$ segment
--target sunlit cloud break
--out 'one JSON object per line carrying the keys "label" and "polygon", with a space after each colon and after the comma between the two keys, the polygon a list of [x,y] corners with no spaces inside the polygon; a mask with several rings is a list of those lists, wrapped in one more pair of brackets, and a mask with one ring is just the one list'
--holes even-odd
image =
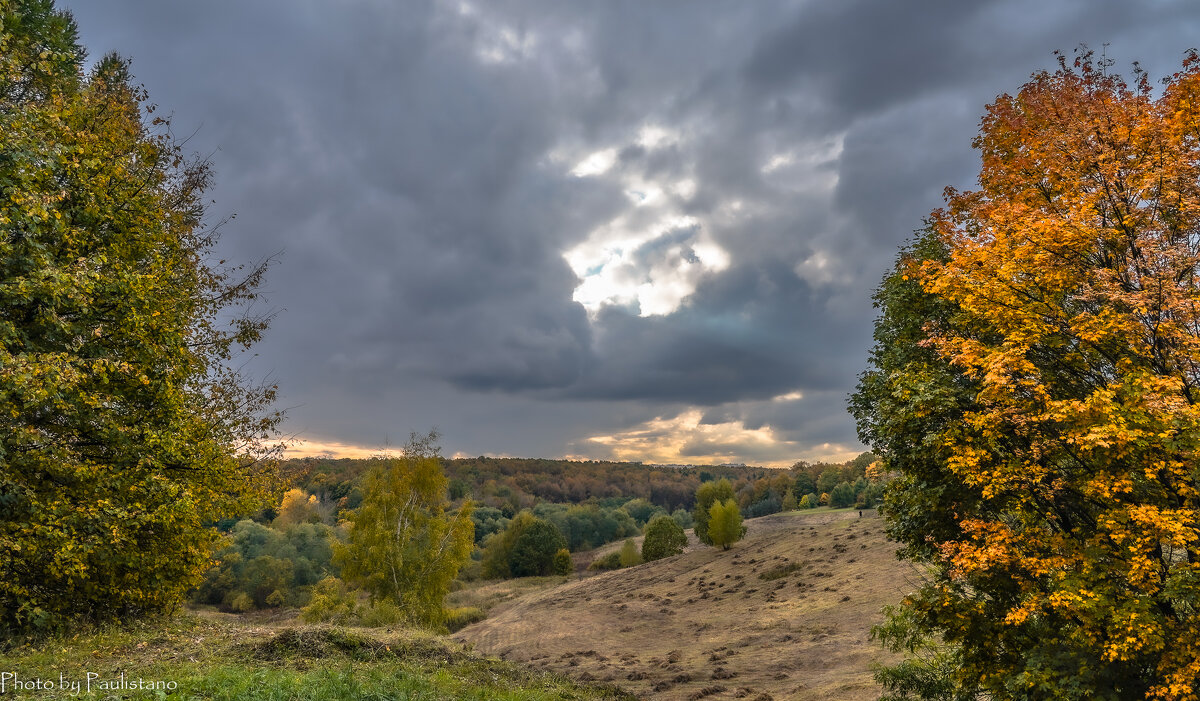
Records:
{"label": "sunlit cloud break", "polygon": [[690,409],[674,417],[669,418],[657,417],[629,430],[609,435],[591,436],[588,441],[608,448],[613,459],[657,463],[715,464],[734,462],[743,462],[772,467],[786,467],[794,462],[798,446],[793,442],[780,439],[769,425],[754,429],[747,429],[743,422],[703,423],[703,412],[699,409]]}

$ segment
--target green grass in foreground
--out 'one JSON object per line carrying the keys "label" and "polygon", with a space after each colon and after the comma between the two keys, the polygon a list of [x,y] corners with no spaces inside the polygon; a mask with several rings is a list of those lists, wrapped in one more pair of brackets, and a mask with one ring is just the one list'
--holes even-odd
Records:
{"label": "green grass in foreground", "polygon": [[[618,699],[633,698],[613,688],[579,685],[562,677],[533,671],[504,661],[481,658],[431,633],[410,630],[348,629],[335,627],[260,625],[235,619],[205,620],[189,614],[165,621],[137,623],[15,646],[0,654],[1,698],[57,699],[72,698],[308,700],[459,699],[534,701],[557,699]],[[138,689],[139,684],[158,688]]]}

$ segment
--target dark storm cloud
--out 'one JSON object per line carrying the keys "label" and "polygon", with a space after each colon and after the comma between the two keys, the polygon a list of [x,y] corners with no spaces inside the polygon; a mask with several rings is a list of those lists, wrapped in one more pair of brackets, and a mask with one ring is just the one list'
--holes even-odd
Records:
{"label": "dark storm cloud", "polygon": [[[250,365],[280,383],[294,430],[351,443],[381,444],[384,435],[439,425],[450,451],[553,455],[575,450],[588,435],[612,434],[701,405],[708,423],[771,429],[798,452],[855,440],[843,403],[865,361],[873,314],[868,296],[900,244],[939,201],[944,186],[970,187],[978,164],[969,146],[985,103],[1054,63],[1050,51],[1089,42],[1125,64],[1136,58],[1158,75],[1173,69],[1196,33],[1198,11],[1181,2],[853,2],[673,3],[449,2],[141,3],[70,3],[93,57],[112,49],[127,54],[155,102],[175,116],[175,132],[216,165],[214,216],[236,211],[220,253],[235,261],[283,252],[264,289],[281,314]],[[680,307],[668,314],[641,317],[628,303],[588,311],[571,297],[581,281],[562,256],[618,223],[646,232],[664,215],[691,217],[635,242],[620,271],[625,284],[664,283],[670,270],[693,266]],[[582,158],[612,149],[612,167],[587,178],[570,174]],[[655,205],[632,204],[646,184],[667,188]],[[638,131],[651,125],[670,132],[660,144],[639,143]],[[704,263],[706,244],[728,255],[727,266]],[[719,439],[695,439],[687,450],[702,453]],[[770,401],[797,390],[803,400]]]}

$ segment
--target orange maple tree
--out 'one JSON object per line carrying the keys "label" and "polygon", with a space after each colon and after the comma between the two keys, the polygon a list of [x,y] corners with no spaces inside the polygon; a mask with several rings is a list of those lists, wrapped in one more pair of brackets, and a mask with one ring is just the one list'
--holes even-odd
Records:
{"label": "orange maple tree", "polygon": [[[876,297],[885,312],[877,326],[877,347],[852,405],[866,439],[903,474],[889,500],[895,507],[890,528],[911,556],[932,564],[930,578],[899,612],[913,626],[950,644],[954,652],[939,684],[969,697],[1194,699],[1200,697],[1200,406],[1200,59],[1193,51],[1158,92],[1140,69],[1132,86],[1084,50],[1072,64],[1061,56],[1058,71],[1038,73],[1015,95],[1003,95],[987,108],[975,145],[983,155],[978,191],[947,191],[947,206],[932,214],[927,232],[901,258]],[[914,314],[905,329],[919,349],[900,353],[878,345],[899,340],[897,317]],[[955,484],[948,494],[919,495],[932,481]]]}

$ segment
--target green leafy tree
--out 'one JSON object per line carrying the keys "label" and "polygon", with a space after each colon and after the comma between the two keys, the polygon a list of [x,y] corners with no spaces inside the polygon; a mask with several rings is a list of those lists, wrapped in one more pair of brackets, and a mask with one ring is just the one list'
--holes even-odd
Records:
{"label": "green leafy tree", "polygon": [[837,508],[847,507],[854,504],[856,500],[856,496],[854,486],[847,482],[841,482],[836,485],[830,493],[830,506]]}
{"label": "green leafy tree", "polygon": [[801,473],[796,476],[793,488],[794,493],[800,495],[816,492],[816,482],[809,474]]}
{"label": "green leafy tree", "polygon": [[831,493],[838,483],[842,482],[844,478],[841,470],[833,466],[822,471],[816,482],[817,487],[816,491],[820,493]]}
{"label": "green leafy tree", "polygon": [[717,481],[702,482],[696,491],[695,504],[693,511],[694,533],[701,542],[709,545],[713,544],[709,531],[709,517],[712,505],[735,497],[732,486],[727,479],[723,478]]}
{"label": "green leafy tree", "polygon": [[517,541],[523,533],[537,518],[528,511],[521,511],[508,520],[505,529],[490,536],[483,542],[483,554],[481,564],[481,570],[484,578],[509,578],[513,576],[510,567],[510,556]]}
{"label": "green leafy tree", "polygon": [[523,530],[515,541],[508,558],[509,569],[513,577],[540,576],[552,574],[554,570],[554,556],[559,550],[566,549],[567,543],[560,530],[547,520],[535,518]]}
{"label": "green leafy tree", "polygon": [[232,356],[258,339],[267,320],[237,314],[237,304],[253,300],[265,266],[231,271],[209,257],[217,231],[205,223],[202,197],[212,178],[206,162],[189,160],[131,79],[127,62],[114,55],[103,57],[85,77],[74,22],[47,0],[3,0],[0,11],[0,552],[0,629],[22,630],[57,626],[74,617],[113,618],[175,607],[206,570],[216,531],[206,526],[232,514],[255,512],[274,499],[278,484],[268,445],[279,416],[270,411],[274,388],[256,386],[229,368]]}
{"label": "green leafy tree", "polygon": [[733,543],[741,539],[744,535],[743,520],[736,501],[728,498],[724,503],[715,502],[710,509],[709,526],[708,530],[712,545],[720,547],[724,550],[728,550]]}
{"label": "green leafy tree", "polygon": [[687,537],[682,527],[670,516],[661,515],[656,517],[647,524],[642,546],[642,559],[648,562],[670,556],[682,553],[687,544]]}
{"label": "green leafy tree", "polygon": [[658,513],[662,513],[662,509],[644,498],[636,498],[623,505],[622,509],[630,515],[639,527],[644,525]]}
{"label": "green leafy tree", "polygon": [[795,511],[798,507],[798,503],[795,494],[791,489],[787,489],[781,503],[781,510],[785,512]]}
{"label": "green leafy tree", "polygon": [[341,566],[343,579],[366,590],[373,602],[386,599],[394,603],[410,620],[431,625],[440,624],[445,614],[443,602],[452,581],[469,557],[473,544],[472,505],[468,501],[454,513],[448,513],[447,479],[442,470],[436,432],[423,436],[413,435],[399,459],[379,460],[363,480],[364,502],[358,509],[349,514],[350,528],[348,543],[335,548],[335,559]]}

